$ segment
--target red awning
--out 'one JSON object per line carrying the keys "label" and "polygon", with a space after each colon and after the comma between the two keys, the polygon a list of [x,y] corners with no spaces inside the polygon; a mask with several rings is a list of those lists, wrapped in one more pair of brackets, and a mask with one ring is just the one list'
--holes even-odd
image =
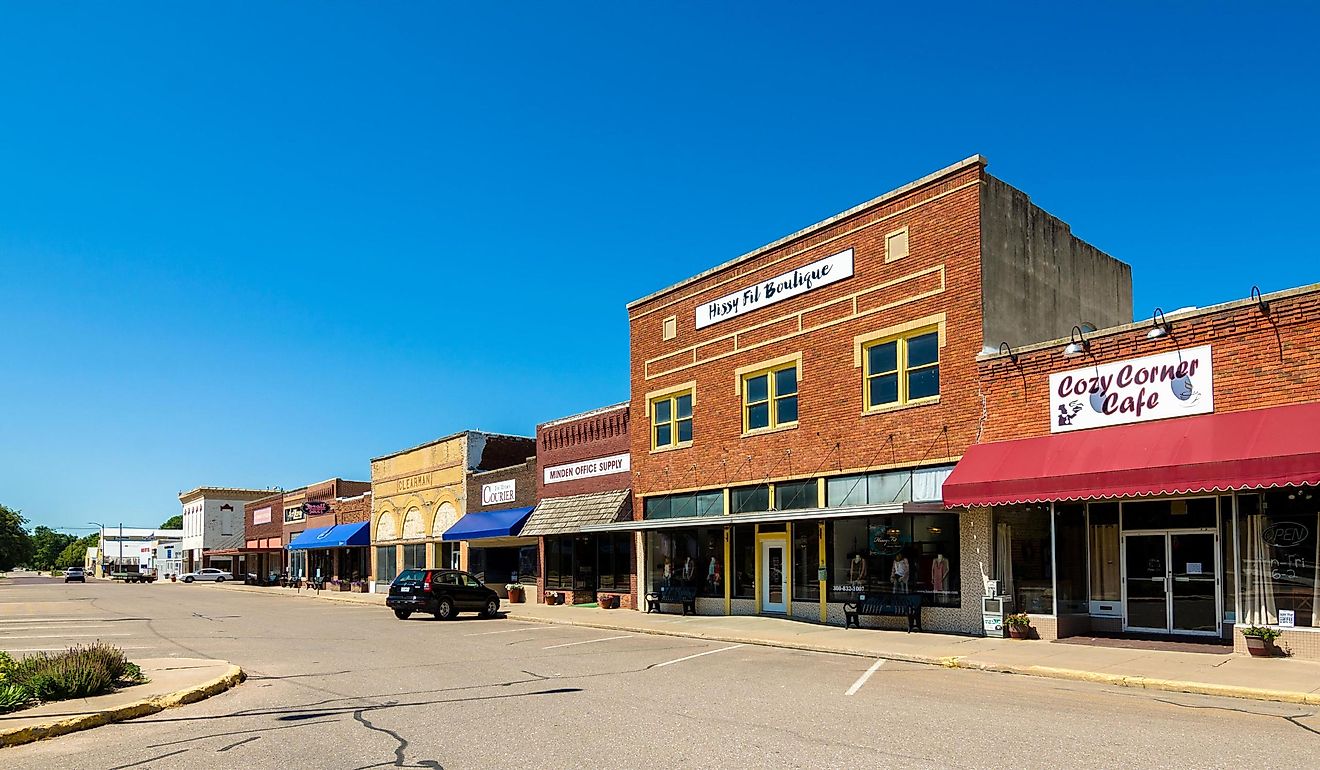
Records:
{"label": "red awning", "polygon": [[1212,492],[1320,483],[1320,406],[1319,402],[1245,411],[1179,418],[972,446],[943,485],[943,499],[946,507],[999,505],[1021,503]]}

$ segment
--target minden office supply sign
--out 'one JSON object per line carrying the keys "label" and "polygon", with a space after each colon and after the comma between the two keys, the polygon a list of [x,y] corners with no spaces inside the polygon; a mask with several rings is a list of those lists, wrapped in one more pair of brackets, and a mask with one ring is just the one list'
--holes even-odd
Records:
{"label": "minden office supply sign", "polygon": [[715,300],[703,303],[695,309],[695,327],[700,329],[840,281],[853,276],[853,251],[851,248],[772,278],[757,283]]}

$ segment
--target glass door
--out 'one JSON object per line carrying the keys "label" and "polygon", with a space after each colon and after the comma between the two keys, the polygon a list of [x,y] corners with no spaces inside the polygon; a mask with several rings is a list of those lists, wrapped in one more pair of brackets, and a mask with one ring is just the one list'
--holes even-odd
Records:
{"label": "glass door", "polygon": [[1124,556],[1125,576],[1124,585],[1126,596],[1124,606],[1125,630],[1167,632],[1169,628],[1168,615],[1167,534],[1141,534],[1124,536]]}
{"label": "glass door", "polygon": [[786,612],[787,577],[786,564],[786,540],[782,539],[762,540],[761,567],[761,609],[765,612]]}
{"label": "glass door", "polygon": [[1171,628],[1174,633],[1219,634],[1219,619],[1216,559],[1217,553],[1215,533],[1170,533],[1170,560]]}

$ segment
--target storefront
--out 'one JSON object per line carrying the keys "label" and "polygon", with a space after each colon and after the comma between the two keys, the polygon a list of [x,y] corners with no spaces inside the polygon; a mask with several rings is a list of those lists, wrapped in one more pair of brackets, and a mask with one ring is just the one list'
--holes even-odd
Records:
{"label": "storefront", "polygon": [[303,530],[287,547],[291,554],[291,560],[305,565],[305,576],[316,579],[356,582],[364,582],[369,574],[370,545],[369,532],[369,522],[360,522]]}
{"label": "storefront", "polygon": [[1281,644],[1296,656],[1320,660],[1317,565],[1320,560],[1320,405],[1313,384],[1320,378],[1312,341],[1320,335],[1320,286],[1303,288],[1166,316],[1157,312],[1152,322],[1074,334],[1072,338],[981,357],[980,382],[986,401],[986,443],[969,447],[944,487],[945,505],[988,516],[992,528],[989,577],[1014,610],[1027,613],[1041,638],[1081,635],[1149,636],[1231,642],[1241,649],[1243,626],[1270,625],[1284,632]]}
{"label": "storefront", "polygon": [[519,536],[524,523],[532,511],[532,506],[500,510],[468,513],[442,534],[442,541],[447,544],[465,543],[467,547],[468,571],[503,597],[507,595],[506,588],[508,584],[520,582],[524,577],[535,582],[536,572],[535,556],[537,543],[535,538]]}

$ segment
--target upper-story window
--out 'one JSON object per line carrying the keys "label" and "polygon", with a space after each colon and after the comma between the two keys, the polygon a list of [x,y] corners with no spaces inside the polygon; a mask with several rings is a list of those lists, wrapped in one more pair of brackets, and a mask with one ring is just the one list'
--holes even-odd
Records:
{"label": "upper-story window", "polygon": [[865,382],[864,402],[867,410],[931,399],[939,396],[939,337],[937,329],[922,329],[905,335],[868,343],[864,348]]}
{"label": "upper-story window", "polygon": [[796,361],[787,364],[743,375],[742,391],[743,395],[743,432],[794,425],[798,420],[798,367]]}
{"label": "upper-story window", "polygon": [[652,398],[650,402],[650,409],[652,420],[652,449],[672,448],[690,445],[693,439],[692,411],[693,405],[693,391],[689,389]]}

